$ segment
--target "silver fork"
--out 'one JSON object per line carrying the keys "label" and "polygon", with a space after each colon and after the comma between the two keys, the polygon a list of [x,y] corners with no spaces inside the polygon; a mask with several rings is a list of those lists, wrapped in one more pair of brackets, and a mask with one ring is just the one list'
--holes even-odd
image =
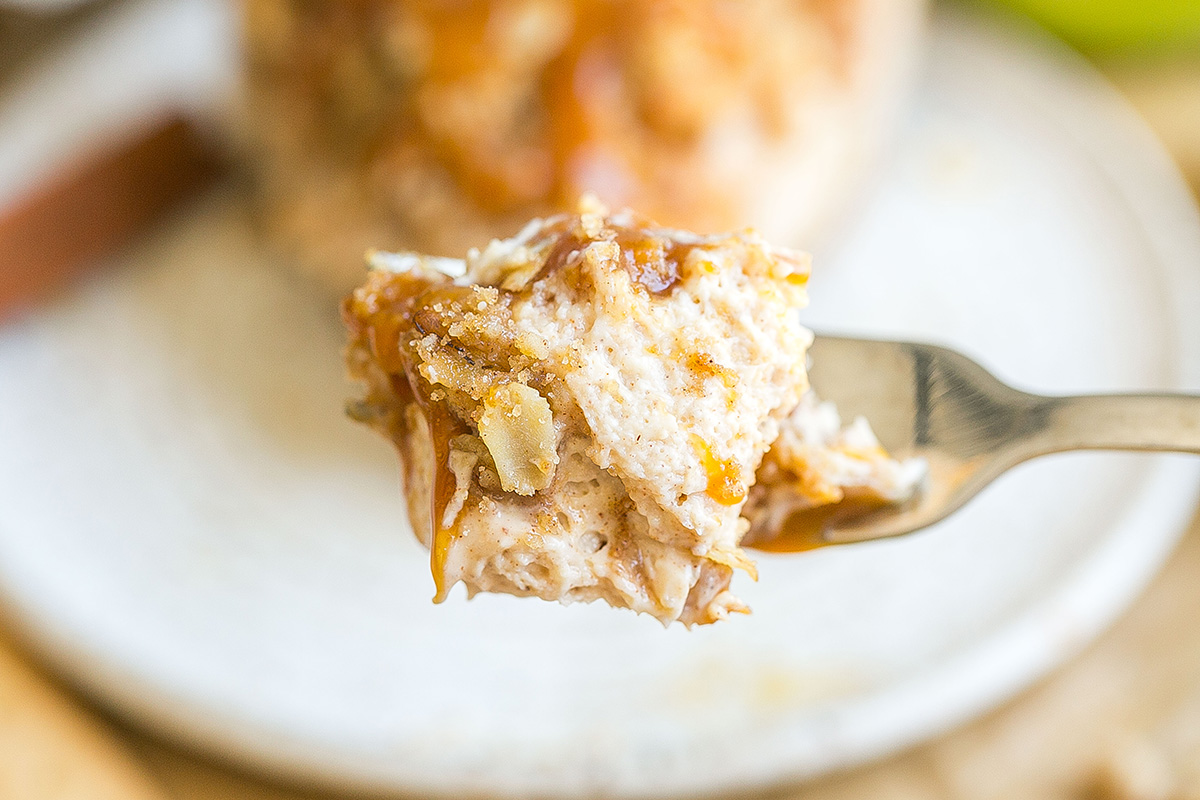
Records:
{"label": "silver fork", "polygon": [[1021,462],[1046,454],[1076,450],[1170,451],[1200,454],[1200,396],[1177,394],[1141,394],[1052,397],[1029,394],[1006,385],[968,357],[947,348],[927,344],[818,336],[811,350],[811,383],[821,399],[833,401],[847,420],[859,415],[866,417],[884,445],[895,457],[924,457],[930,469],[926,486],[903,506],[858,514],[834,515],[808,535],[818,539],[795,542],[791,549],[873,540],[904,534],[929,526],[958,509],[1002,473]]}

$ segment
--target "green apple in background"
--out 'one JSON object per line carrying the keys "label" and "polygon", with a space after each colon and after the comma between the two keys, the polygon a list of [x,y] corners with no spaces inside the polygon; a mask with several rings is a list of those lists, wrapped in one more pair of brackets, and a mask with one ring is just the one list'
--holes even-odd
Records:
{"label": "green apple in background", "polygon": [[1078,47],[1091,52],[1107,52],[1132,49],[1195,49],[1200,56],[1200,0],[997,0],[1001,3],[1026,14]]}

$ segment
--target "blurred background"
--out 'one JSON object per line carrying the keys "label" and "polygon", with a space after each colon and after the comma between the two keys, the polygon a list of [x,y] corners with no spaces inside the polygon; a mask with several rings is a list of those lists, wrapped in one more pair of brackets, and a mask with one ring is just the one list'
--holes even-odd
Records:
{"label": "blurred background", "polygon": [[[929,15],[968,16],[1020,38],[1047,32],[1084,56],[1148,123],[1194,193],[1200,192],[1200,0],[940,0],[930,8],[912,0],[751,3],[618,3],[571,29],[556,2],[525,3],[503,20],[502,46],[481,53],[484,3],[365,0],[247,0],[236,8],[237,22],[206,14],[145,12],[154,24],[117,26],[134,0],[5,0],[0,12],[0,321],[33,315],[171,215],[188,214],[217,185],[242,197],[254,220],[254,239],[321,304],[351,288],[359,274],[357,255],[370,245],[455,253],[594,189],[615,204],[631,203],[670,223],[706,229],[756,224],[775,239],[837,252],[875,184],[922,76]],[[804,783],[728,796],[804,798],[1200,800],[1200,520],[1192,519],[1179,547],[1146,591],[1101,638],[1013,701],[904,752]],[[132,725],[110,696],[102,704],[44,667],[44,652],[11,612],[0,642],[0,798],[276,799],[350,796],[308,786],[276,765],[261,769],[178,743],[169,720]],[[155,37],[163,25],[213,26],[201,41],[224,43],[202,52],[180,52],[170,103],[121,96],[88,117],[89,81],[146,83],[136,69],[101,68],[91,38]],[[21,126],[52,98],[73,122],[58,128]],[[1186,208],[1179,229],[1195,225]]]}

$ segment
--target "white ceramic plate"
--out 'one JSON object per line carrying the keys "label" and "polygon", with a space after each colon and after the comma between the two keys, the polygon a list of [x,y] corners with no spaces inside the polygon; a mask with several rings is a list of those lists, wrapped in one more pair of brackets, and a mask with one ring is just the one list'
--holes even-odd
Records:
{"label": "white ceramic plate", "polygon": [[[239,204],[220,195],[206,201],[59,304],[0,330],[0,588],[17,620],[57,668],[125,716],[258,767],[335,784],[450,794],[647,796],[753,787],[819,773],[908,745],[992,706],[1079,648],[1124,606],[1161,563],[1194,507],[1200,464],[1178,457],[1079,455],[1050,458],[1014,471],[945,525],[905,540],[785,557],[760,556],[761,581],[737,580],[754,616],[691,632],[599,606],[567,607],[494,595],[431,606],[427,557],[408,533],[389,446],[341,417],[340,333],[331,310],[256,254]],[[840,251],[818,255],[809,322],[831,329],[932,338],[955,343],[1019,384],[1051,391],[1200,388],[1200,226],[1184,188],[1157,146],[1118,98],[1081,64],[1047,44],[944,18],[934,26],[930,63],[900,145]],[[220,83],[224,70],[207,46],[225,25],[202,0],[145,4],[94,42],[85,69],[127,76],[151,100]],[[82,118],[37,100],[73,83],[70,57],[37,77],[0,122],[0,198],[9,198],[35,165],[68,155]],[[88,125],[114,118],[104,79],[97,79]],[[188,69],[147,68],[196,56]]]}

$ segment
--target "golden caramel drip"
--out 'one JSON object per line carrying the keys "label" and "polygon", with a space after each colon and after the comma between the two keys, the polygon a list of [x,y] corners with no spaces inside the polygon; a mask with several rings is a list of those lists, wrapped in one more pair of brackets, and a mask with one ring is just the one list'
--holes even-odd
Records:
{"label": "golden caramel drip", "polygon": [[838,502],[795,511],[786,518],[777,535],[767,538],[744,541],[742,545],[767,552],[782,553],[804,552],[834,544],[825,538],[825,532],[840,523],[866,516],[891,506],[891,502],[876,496],[848,497]]}
{"label": "golden caramel drip", "polygon": [[739,466],[731,460],[718,459],[707,442],[693,434],[690,440],[699,454],[708,479],[706,493],[719,504],[729,506],[734,505],[745,499],[747,492]]}
{"label": "golden caramel drip", "polygon": [[427,418],[434,448],[435,476],[432,497],[432,532],[430,552],[431,570],[435,585],[434,603],[440,603],[446,598],[445,573],[446,560],[451,546],[460,533],[457,525],[444,526],[445,511],[456,490],[456,479],[449,467],[449,452],[451,439],[468,431],[467,426],[440,403],[435,403],[427,400],[421,403]]}
{"label": "golden caramel drip", "polygon": [[353,336],[365,339],[378,366],[388,373],[394,392],[402,402],[413,401],[420,406],[427,422],[434,451],[434,484],[431,496],[431,570],[435,584],[435,603],[445,599],[444,575],[446,558],[458,530],[443,525],[445,511],[455,492],[455,477],[449,466],[449,445],[454,436],[469,432],[468,427],[449,410],[445,403],[433,400],[431,388],[417,370],[409,350],[408,339],[421,333],[415,321],[422,316],[431,324],[425,311],[438,302],[451,302],[463,290],[448,283],[406,274],[371,273],[368,291],[356,293],[343,304],[343,317]]}
{"label": "golden caramel drip", "polygon": [[573,230],[568,232],[563,232],[550,250],[535,280],[541,279],[552,273],[566,269],[570,263],[572,255],[581,250],[587,244],[577,236],[577,232]]}
{"label": "golden caramel drip", "polygon": [[610,226],[595,239],[585,239],[577,228],[569,229],[560,224],[552,227],[544,234],[558,237],[534,280],[568,268],[572,263],[572,256],[582,250],[593,241],[612,240],[620,247],[620,263],[632,280],[652,294],[666,294],[682,280],[684,263],[696,245],[678,242],[653,232],[650,221],[638,218],[633,226]]}
{"label": "golden caramel drip", "polygon": [[698,377],[703,379],[716,378],[728,389],[734,389],[738,383],[738,376],[735,371],[716,362],[710,354],[694,351],[681,355],[689,370]]}
{"label": "golden caramel drip", "polygon": [[662,294],[667,292],[681,280],[682,266],[693,246],[680,243],[654,235],[643,229],[623,227],[617,227],[615,240],[621,249],[622,264],[633,281],[641,285],[654,294]]}

